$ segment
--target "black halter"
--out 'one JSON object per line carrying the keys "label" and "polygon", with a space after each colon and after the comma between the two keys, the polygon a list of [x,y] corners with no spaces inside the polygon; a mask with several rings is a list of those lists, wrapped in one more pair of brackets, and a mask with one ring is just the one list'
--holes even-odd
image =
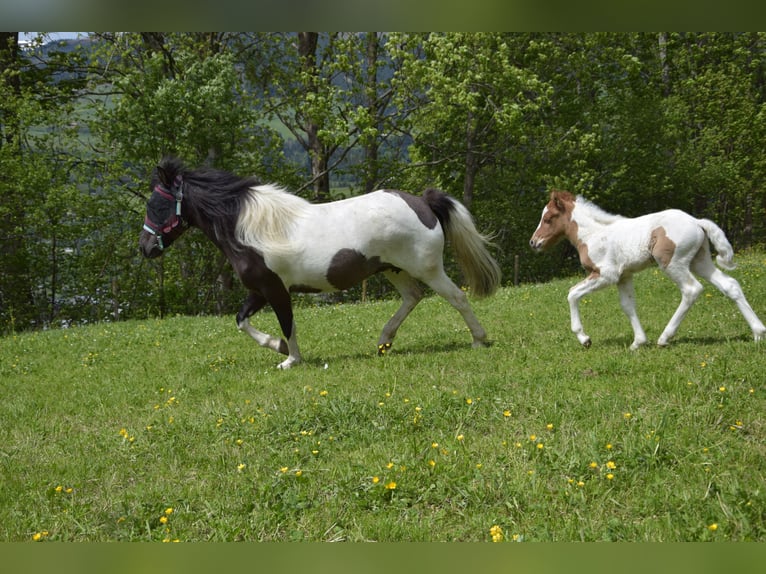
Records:
{"label": "black halter", "polygon": [[158,246],[160,250],[164,250],[163,235],[167,234],[184,222],[181,216],[181,208],[183,197],[183,192],[182,188],[183,182],[181,175],[177,175],[170,190],[158,182],[154,189],[154,193],[158,195],[163,199],[169,201],[175,201],[176,205],[175,212],[170,215],[163,223],[156,223],[150,219],[148,209],[143,228],[148,232],[157,237]]}

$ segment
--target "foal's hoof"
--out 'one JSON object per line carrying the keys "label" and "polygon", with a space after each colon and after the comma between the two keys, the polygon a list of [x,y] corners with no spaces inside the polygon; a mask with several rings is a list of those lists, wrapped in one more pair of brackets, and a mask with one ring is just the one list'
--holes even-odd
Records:
{"label": "foal's hoof", "polygon": [[472,348],[476,349],[477,348],[488,348],[493,345],[492,341],[482,340],[475,340],[472,344]]}
{"label": "foal's hoof", "polygon": [[378,346],[378,355],[380,356],[384,356],[388,351],[391,347],[392,345],[391,341],[386,343],[380,344]]}
{"label": "foal's hoof", "polygon": [[582,341],[582,346],[587,349],[590,348],[592,343],[590,338],[585,339],[587,340]]}

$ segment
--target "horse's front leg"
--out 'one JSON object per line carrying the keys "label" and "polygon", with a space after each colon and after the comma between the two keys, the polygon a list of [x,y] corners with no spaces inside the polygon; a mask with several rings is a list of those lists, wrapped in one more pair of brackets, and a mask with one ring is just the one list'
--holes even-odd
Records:
{"label": "horse's front leg", "polygon": [[579,306],[579,302],[582,297],[605,286],[607,283],[600,275],[592,274],[589,277],[572,287],[569,292],[567,297],[570,309],[571,330],[576,335],[579,342],[586,348],[590,347],[591,343],[591,339],[584,331],[580,315]]}
{"label": "horse's front leg", "polygon": [[260,331],[256,329],[250,324],[249,317],[262,308],[267,302],[265,298],[259,293],[252,290],[236,317],[238,328],[252,337],[260,346],[268,348],[283,354],[288,355],[288,344],[283,340]]}
{"label": "horse's front leg", "polygon": [[297,341],[296,328],[292,307],[290,294],[281,281],[275,275],[275,281],[269,283],[264,289],[264,293],[267,299],[274,311],[280,324],[281,329],[286,340],[287,354],[287,359],[278,365],[278,369],[287,369],[301,362],[301,355]]}
{"label": "horse's front leg", "polygon": [[617,285],[619,293],[621,306],[624,312],[629,319],[634,333],[634,339],[630,347],[631,350],[636,350],[642,345],[647,342],[647,338],[637,315],[635,303],[635,292],[631,275],[621,278]]}

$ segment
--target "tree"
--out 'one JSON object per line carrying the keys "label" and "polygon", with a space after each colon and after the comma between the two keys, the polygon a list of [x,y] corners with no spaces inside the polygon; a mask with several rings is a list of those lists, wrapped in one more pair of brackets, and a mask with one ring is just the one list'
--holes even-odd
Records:
{"label": "tree", "polygon": [[75,53],[64,60],[52,52],[50,66],[41,69],[35,66],[36,51],[41,49],[42,39],[38,38],[32,52],[21,53],[17,33],[3,33],[0,38],[0,171],[3,175],[0,185],[0,234],[3,248],[0,254],[0,323],[4,329],[48,325],[56,318],[67,296],[66,277],[72,264],[66,257],[76,246],[78,235],[76,213],[84,202],[77,187],[76,126],[73,122],[72,108],[76,90],[81,83],[70,72],[79,60]]}
{"label": "tree", "polygon": [[483,167],[497,162],[507,147],[513,147],[520,137],[524,120],[538,110],[543,96],[543,87],[532,73],[513,64],[510,44],[502,33],[450,33],[402,38],[404,65],[400,75],[401,106],[415,108],[412,118],[413,145],[411,151],[413,162],[425,167],[424,171],[440,185],[456,194],[458,184],[463,203],[470,207],[473,202],[477,175]]}
{"label": "tree", "polygon": [[[218,34],[101,34],[102,49],[96,56],[103,73],[93,81],[95,119],[91,127],[99,139],[104,161],[101,166],[101,183],[106,200],[122,213],[133,213],[132,233],[127,235],[124,226],[114,229],[113,241],[119,248],[122,268],[138,255],[135,246],[136,234],[140,228],[151,171],[162,156],[172,154],[181,158],[191,167],[208,165],[244,174],[266,174],[279,170],[281,139],[256,116],[231,47],[234,39]],[[229,308],[237,285],[222,257],[198,234],[191,234],[170,256],[153,263],[133,264],[143,272],[133,274],[128,292],[142,292],[139,282],[154,284],[155,299],[146,302],[154,305],[160,314],[191,308],[212,311]]]}

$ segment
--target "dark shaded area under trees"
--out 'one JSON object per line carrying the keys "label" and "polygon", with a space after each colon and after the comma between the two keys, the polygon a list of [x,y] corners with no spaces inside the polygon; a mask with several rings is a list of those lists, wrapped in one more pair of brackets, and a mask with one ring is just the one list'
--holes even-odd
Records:
{"label": "dark shaded area under trees", "polygon": [[[526,247],[551,186],[586,195],[608,210],[630,216],[674,206],[720,223],[737,250],[766,242],[765,54],[766,33],[753,33],[95,33],[76,40],[54,41],[43,35],[30,45],[22,45],[16,32],[2,32],[0,44],[0,332],[88,322],[175,314],[233,313],[244,294],[223,257],[198,233],[190,232],[159,261],[142,261],[136,248],[152,168],[165,153],[176,154],[192,166],[208,165],[282,184],[313,201],[325,201],[382,187],[415,191],[434,185],[465,201],[483,231],[495,234],[497,256],[509,284],[517,255],[521,282],[543,281],[578,271],[573,251],[563,246],[546,256],[535,256]],[[370,280],[367,296],[385,296],[386,285]],[[354,289],[342,297],[353,300],[361,293]]]}

